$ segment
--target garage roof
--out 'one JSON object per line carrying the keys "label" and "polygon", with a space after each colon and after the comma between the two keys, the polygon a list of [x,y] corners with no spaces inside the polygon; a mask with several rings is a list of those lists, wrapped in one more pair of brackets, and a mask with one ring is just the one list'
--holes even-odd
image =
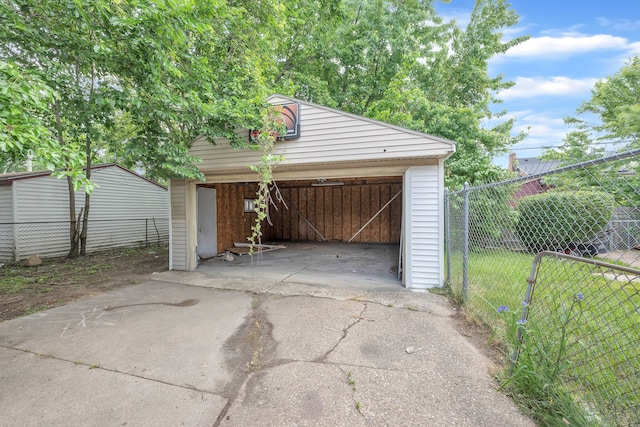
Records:
{"label": "garage roof", "polygon": [[[422,160],[431,162],[435,159],[444,159],[455,152],[455,142],[327,107],[281,95],[273,95],[267,100],[274,105],[295,102],[299,103],[300,137],[296,139],[275,142],[274,154],[285,156],[285,161],[279,164],[278,169],[340,164],[345,165],[367,162],[398,164],[403,162],[414,165]],[[226,171],[235,171],[246,170],[246,164],[255,164],[259,158],[259,153],[251,150],[238,150],[231,147],[227,139],[217,139],[214,146],[202,137],[194,141],[190,150],[191,154],[203,160],[197,166],[205,175],[212,174],[218,175]],[[237,132],[248,139],[248,130],[243,130]]]}

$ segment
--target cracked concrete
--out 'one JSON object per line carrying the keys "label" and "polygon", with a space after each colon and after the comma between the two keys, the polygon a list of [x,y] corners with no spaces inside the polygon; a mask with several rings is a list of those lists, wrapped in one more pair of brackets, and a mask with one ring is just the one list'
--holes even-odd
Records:
{"label": "cracked concrete", "polygon": [[[496,392],[496,386],[488,372],[490,363],[477,349],[456,332],[449,318],[402,307],[391,307],[371,302],[330,300],[307,296],[274,296],[266,299],[261,307],[273,325],[272,336],[276,344],[272,357],[271,367],[250,375],[219,425],[226,426],[249,425],[258,418],[264,426],[336,425],[354,426],[393,425],[475,426],[483,425],[534,426],[532,422],[520,414],[510,400]],[[405,350],[411,346],[416,350],[410,354]],[[423,294],[423,298],[439,297]]]}
{"label": "cracked concrete", "polygon": [[248,426],[303,426],[307,425],[356,426],[476,426],[487,425],[534,426],[532,422],[519,413],[512,401],[499,393],[489,373],[491,362],[455,329],[447,300],[434,294],[410,292],[397,286],[374,285],[343,287],[279,282],[266,274],[259,278],[212,277],[201,272],[186,273],[168,272],[156,276],[157,281],[134,286],[19,319],[0,323],[0,426],[35,425]]}

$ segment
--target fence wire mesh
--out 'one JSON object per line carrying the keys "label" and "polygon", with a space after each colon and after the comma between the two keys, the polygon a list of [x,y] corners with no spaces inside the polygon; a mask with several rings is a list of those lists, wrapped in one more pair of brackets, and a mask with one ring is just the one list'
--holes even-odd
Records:
{"label": "fence wire mesh", "polygon": [[[640,377],[638,349],[640,345],[640,303],[639,298],[640,280],[623,269],[640,270],[640,165],[637,160],[640,149],[565,166],[555,161],[553,169],[518,177],[507,181],[469,188],[446,195],[446,228],[447,278],[454,296],[464,302],[467,312],[489,325],[506,339],[510,329],[504,310],[519,310],[526,295],[529,277],[536,254],[546,251],[567,256],[563,258],[545,257],[537,267],[536,288],[528,325],[541,325],[535,329],[545,330],[544,343],[558,342],[558,334],[570,332],[571,340],[561,354],[561,363],[571,368],[563,373],[562,386],[587,413],[592,413],[594,425],[640,426],[638,403]],[[616,265],[622,270],[596,266],[601,262]],[[565,323],[569,314],[573,316],[569,325]],[[577,295],[585,298],[577,303]]]}
{"label": "fence wire mesh", "polygon": [[[36,222],[0,223],[0,263],[18,261],[32,255],[37,255],[44,258],[66,255],[70,249],[70,221],[59,221],[57,222]],[[120,219],[106,220],[89,220],[87,230],[87,244],[86,249],[88,253],[120,247],[129,247],[144,246],[152,244],[166,244],[169,240],[169,217],[157,218]]]}
{"label": "fence wire mesh", "polygon": [[594,425],[640,426],[640,360],[637,355],[640,344],[640,271],[633,269],[558,253],[544,252],[536,257],[529,296],[526,300],[526,317],[523,329],[521,350],[527,353],[527,363],[535,362],[551,381],[557,381],[560,387],[569,394],[584,412],[586,421]]}

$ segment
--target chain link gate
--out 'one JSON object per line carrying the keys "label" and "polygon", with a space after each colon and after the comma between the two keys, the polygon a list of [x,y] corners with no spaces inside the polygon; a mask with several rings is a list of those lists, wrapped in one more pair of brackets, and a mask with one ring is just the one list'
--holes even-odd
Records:
{"label": "chain link gate", "polygon": [[[490,326],[494,335],[506,342],[515,342],[515,330],[524,331],[523,343],[528,349],[535,348],[536,369],[556,371],[560,389],[566,392],[594,425],[640,426],[638,399],[640,395],[640,277],[640,166],[637,161],[640,150],[631,151],[562,167],[544,173],[525,176],[502,182],[445,193],[445,222],[446,278],[453,297],[463,304],[467,313]],[[525,188],[533,188],[532,182],[538,185],[540,195],[526,194]],[[534,284],[532,295],[526,298],[528,286]],[[523,308],[527,317],[520,318]]]}

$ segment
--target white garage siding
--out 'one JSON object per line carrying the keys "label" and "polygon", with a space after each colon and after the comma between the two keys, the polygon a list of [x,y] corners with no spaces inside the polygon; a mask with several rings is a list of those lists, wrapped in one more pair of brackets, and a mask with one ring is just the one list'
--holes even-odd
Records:
{"label": "white garage siding", "polygon": [[[453,143],[446,140],[390,125],[310,103],[299,101],[300,105],[301,136],[297,139],[277,142],[274,149],[274,154],[283,155],[286,160],[278,168],[301,165],[371,161],[390,161],[400,159],[433,158],[446,156],[454,151]],[[226,170],[247,170],[247,164],[255,164],[259,159],[259,151],[232,149],[227,139],[219,139],[214,146],[202,138],[195,140],[189,153],[203,160],[196,166],[207,175],[216,173],[222,168]],[[292,99],[281,96],[270,97],[268,101],[275,104],[296,101]],[[246,138],[249,131],[243,130],[237,132]]]}
{"label": "white garage siding", "polygon": [[187,238],[186,209],[186,192],[187,182],[184,180],[171,180],[169,185],[171,217],[170,220],[171,226],[169,270],[187,270]]}
{"label": "white garage siding", "polygon": [[442,286],[443,243],[442,196],[442,162],[437,166],[421,166],[409,168],[405,174],[404,185],[404,226],[405,246],[404,250],[405,268],[405,285],[409,288],[422,289]]}
{"label": "white garage siding", "polygon": [[14,256],[13,221],[13,202],[12,189],[11,185],[0,185],[0,263],[13,260],[15,255]]}

